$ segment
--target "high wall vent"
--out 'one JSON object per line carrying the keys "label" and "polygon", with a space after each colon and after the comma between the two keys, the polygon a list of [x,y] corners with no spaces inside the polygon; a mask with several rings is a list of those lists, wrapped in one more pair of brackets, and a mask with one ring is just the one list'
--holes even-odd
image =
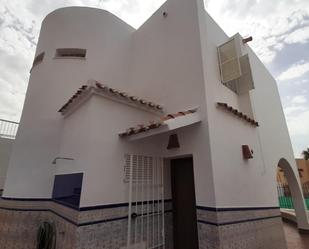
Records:
{"label": "high wall vent", "polygon": [[56,53],[55,57],[57,58],[61,58],[65,57],[70,58],[85,58],[86,56],[86,49],[74,48],[60,48],[56,50]]}

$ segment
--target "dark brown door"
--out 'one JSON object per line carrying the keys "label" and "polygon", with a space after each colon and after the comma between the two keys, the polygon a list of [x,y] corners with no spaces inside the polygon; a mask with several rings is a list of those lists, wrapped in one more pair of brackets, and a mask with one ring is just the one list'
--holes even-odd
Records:
{"label": "dark brown door", "polygon": [[196,207],[195,192],[194,183],[193,162],[193,158],[184,158],[178,159],[171,160],[172,193],[173,205],[173,216],[174,238],[174,249],[198,249],[197,221],[196,214]]}

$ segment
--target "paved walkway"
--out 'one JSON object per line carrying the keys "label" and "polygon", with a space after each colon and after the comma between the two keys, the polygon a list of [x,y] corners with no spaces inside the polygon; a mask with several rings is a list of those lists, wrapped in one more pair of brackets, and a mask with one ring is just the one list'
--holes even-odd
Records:
{"label": "paved walkway", "polygon": [[287,242],[288,248],[289,249],[309,249],[309,234],[300,234],[297,229],[296,225],[285,222],[283,222],[284,230]]}

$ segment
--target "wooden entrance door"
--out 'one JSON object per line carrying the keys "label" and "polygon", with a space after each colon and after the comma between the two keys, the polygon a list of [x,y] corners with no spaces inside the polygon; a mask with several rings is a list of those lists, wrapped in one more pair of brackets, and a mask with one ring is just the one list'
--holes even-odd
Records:
{"label": "wooden entrance door", "polygon": [[174,238],[174,249],[197,249],[198,247],[197,221],[196,214],[196,204],[195,195],[194,180],[193,165],[193,161],[192,157],[187,158],[175,159],[171,160],[172,193],[173,205],[173,216]]}

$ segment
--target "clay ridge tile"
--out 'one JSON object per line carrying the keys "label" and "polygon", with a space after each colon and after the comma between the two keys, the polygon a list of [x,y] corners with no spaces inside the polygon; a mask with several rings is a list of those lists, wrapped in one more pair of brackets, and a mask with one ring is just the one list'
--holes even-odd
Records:
{"label": "clay ridge tile", "polygon": [[62,112],[65,111],[65,110],[73,101],[75,99],[80,95],[83,93],[84,93],[84,91],[88,89],[88,86],[86,85],[82,85],[70,99],[58,110],[58,112]]}
{"label": "clay ridge tile", "polygon": [[[148,108],[157,110],[161,111],[163,108],[161,105],[153,103],[153,102],[142,99],[135,96],[130,96],[128,93],[120,91],[114,88],[109,87],[97,81],[94,81],[93,87],[99,90],[108,92],[113,95],[118,96],[127,100],[128,101],[148,107]],[[72,97],[57,111],[63,113],[69,106],[71,104],[82,94],[91,87],[88,85],[82,85]]]}
{"label": "clay ridge tile", "polygon": [[138,103],[143,105],[147,105],[148,107],[153,108],[158,110],[162,110],[163,108],[162,106],[154,103],[150,101],[144,100],[146,99],[139,98],[135,96],[130,96],[130,95],[126,93],[113,88],[108,87],[96,81],[96,83],[95,83],[98,88],[103,90],[107,90],[112,93],[116,95],[118,95],[124,98],[126,98],[130,101]]}

